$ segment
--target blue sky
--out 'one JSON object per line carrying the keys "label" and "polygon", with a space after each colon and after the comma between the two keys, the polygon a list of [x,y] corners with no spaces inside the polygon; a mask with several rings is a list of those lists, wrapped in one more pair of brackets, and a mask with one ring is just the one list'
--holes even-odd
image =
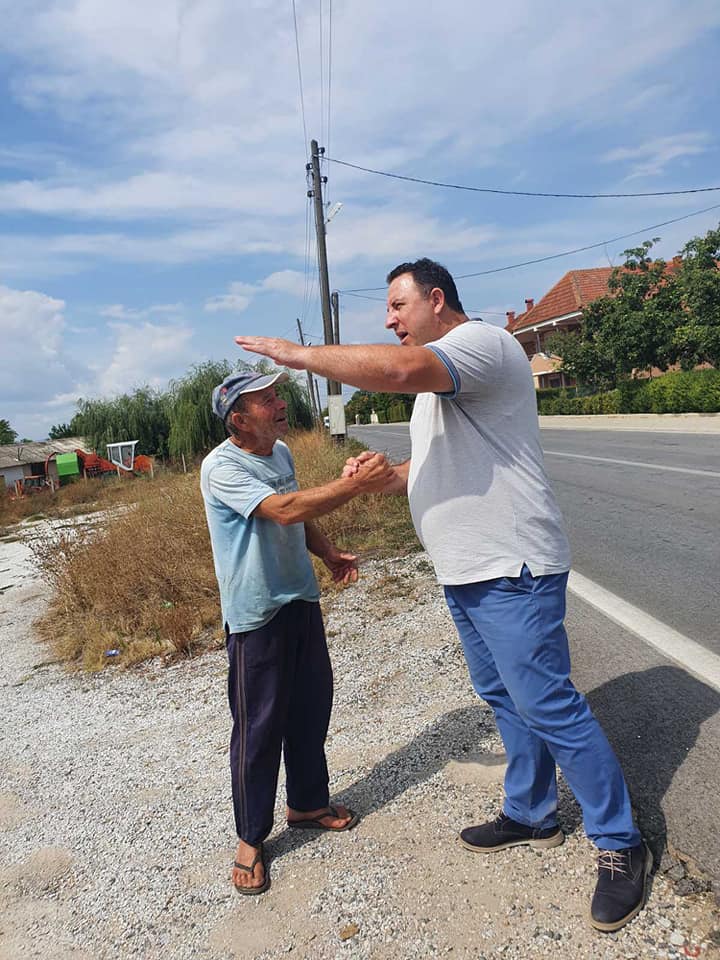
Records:
{"label": "blue sky", "polygon": [[[76,398],[109,395],[146,383],[160,387],[198,361],[237,357],[232,337],[240,332],[295,337],[297,315],[314,343],[322,336],[314,256],[306,253],[306,161],[291,0],[159,0],[110,4],[103,0],[0,0],[0,412],[22,436],[41,439],[52,424],[70,419]],[[627,5],[509,0],[501,5],[446,0],[441,6],[400,0],[332,1],[332,71],[328,65],[331,0],[296,0],[307,135],[318,139],[332,157],[387,171],[462,184],[554,192],[614,192],[668,190],[719,185],[720,7],[716,0],[663,0],[627,11]],[[439,258],[455,274],[472,273],[589,244],[720,203],[720,193],[651,199],[581,200],[511,198],[444,190],[384,179],[328,163],[328,198],[344,205],[327,229],[332,288],[381,287],[386,272],[398,262],[424,255]],[[614,263],[642,236],[583,254],[458,283],[466,309],[499,324],[508,309],[522,310],[526,296],[538,299],[566,270]],[[342,338],[349,342],[385,341],[383,304],[342,295]],[[718,225],[720,209],[659,230],[659,255],[671,256],[691,237]]]}

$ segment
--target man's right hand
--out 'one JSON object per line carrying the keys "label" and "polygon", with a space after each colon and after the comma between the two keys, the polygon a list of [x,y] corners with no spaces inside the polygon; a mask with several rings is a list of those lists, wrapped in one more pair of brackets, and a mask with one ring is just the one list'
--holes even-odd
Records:
{"label": "man's right hand", "polygon": [[348,458],[342,472],[341,476],[345,478],[355,476],[359,469],[361,464],[366,462],[376,456],[379,456],[373,451],[364,451],[356,457],[352,457]]}
{"label": "man's right hand", "polygon": [[357,464],[353,471],[346,473],[349,469],[347,465],[343,471],[343,477],[348,476],[358,487],[361,493],[381,492],[392,482],[394,475],[394,470],[383,454],[366,452],[356,458]]}

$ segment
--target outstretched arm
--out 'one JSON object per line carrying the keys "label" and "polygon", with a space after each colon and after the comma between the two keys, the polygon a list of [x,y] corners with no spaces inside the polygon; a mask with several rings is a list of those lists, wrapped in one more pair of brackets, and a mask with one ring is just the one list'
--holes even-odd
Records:
{"label": "outstretched arm", "polygon": [[245,350],[271,358],[278,364],[294,369],[305,369],[322,376],[367,390],[407,393],[448,392],[454,389],[452,379],[444,364],[433,351],[424,347],[383,345],[351,345],[303,346],[278,338],[239,336],[234,341]]}
{"label": "outstretched arm", "polygon": [[301,522],[306,522],[330,512],[355,497],[362,494],[382,491],[392,478],[392,468],[383,455],[377,454],[363,463],[352,476],[345,476],[320,486],[285,494],[271,494],[260,502],[253,512],[255,516],[285,525]]}

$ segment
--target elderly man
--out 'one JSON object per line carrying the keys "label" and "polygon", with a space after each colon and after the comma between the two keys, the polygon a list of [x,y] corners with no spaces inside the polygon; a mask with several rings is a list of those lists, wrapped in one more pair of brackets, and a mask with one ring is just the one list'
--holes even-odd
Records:
{"label": "elderly man", "polygon": [[[652,859],[633,821],[627,788],[618,761],[585,700],[571,683],[568,642],[563,624],[570,555],[561,515],[544,469],[530,366],[520,344],[504,330],[466,317],[452,277],[443,266],[426,259],[399,265],[388,276],[386,327],[394,331],[403,349],[387,345],[304,347],[273,338],[237,337],[238,345],[293,368],[304,369],[368,390],[418,393],[411,422],[411,460],[396,467],[387,492],[408,492],[415,527],[435,566],[459,634],[474,688],[492,706],[508,759],[503,809],[495,821],[465,828],[459,837],[466,848],[485,855],[524,843],[539,849],[557,846],[564,838],[557,821],[556,765],[560,767],[582,808],[586,832],[599,848],[597,883],[591,905],[591,925],[604,932],[619,929],[642,909]],[[367,454],[350,463],[348,473],[360,468]]]}
{"label": "elderly man", "polygon": [[357,580],[357,557],[337,549],[311,521],[361,494],[380,490],[391,480],[391,470],[382,456],[369,457],[356,473],[307,490],[299,490],[290,449],[280,440],[288,431],[285,401],[276,393],[275,384],[288,380],[286,372],[266,376],[251,371],[232,374],[213,391],[212,408],[225,424],[229,436],[202,461],[201,482],[220,593],[229,660],[228,691],[233,723],[230,752],[234,814],[239,841],[233,871],[233,883],[240,894],[262,894],[271,884],[262,846],[272,826],[281,748],[284,756],[287,786],[287,823],[291,828],[343,831],[355,826],[358,816],[342,805],[329,806],[328,775],[324,749],[332,702],[332,673],[318,600],[319,593],[308,550],[323,560],[337,583]]}

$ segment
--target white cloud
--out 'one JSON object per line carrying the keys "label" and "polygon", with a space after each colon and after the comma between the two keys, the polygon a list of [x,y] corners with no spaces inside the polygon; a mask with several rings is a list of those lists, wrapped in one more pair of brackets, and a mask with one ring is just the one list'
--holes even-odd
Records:
{"label": "white cloud", "polygon": [[294,270],[287,269],[270,274],[262,282],[262,289],[269,291],[275,291],[287,293],[293,296],[300,298],[304,297],[306,286],[306,279],[304,274]]}
{"label": "white cloud", "polygon": [[245,311],[251,302],[251,298],[241,295],[231,293],[213,297],[207,300],[204,307],[205,311],[210,313],[221,312],[231,312],[240,313]]}
{"label": "white cloud", "polygon": [[108,305],[100,310],[100,315],[111,319],[123,321],[135,321],[145,319],[156,314],[165,315],[172,315],[182,312],[183,308],[182,304],[177,303],[173,304],[160,304],[141,309],[129,308],[121,304]]}
{"label": "white cloud", "polygon": [[670,163],[681,158],[699,155],[709,150],[711,139],[707,132],[689,132],[654,139],[638,146],[617,148],[607,152],[600,159],[606,163],[619,163],[632,162],[631,172],[626,176],[627,180],[643,177],[656,176],[662,174]]}
{"label": "white cloud", "polygon": [[112,323],[115,339],[110,362],[97,374],[96,395],[109,395],[132,390],[136,386],[147,384],[153,387],[164,387],[169,378],[187,367],[193,358],[190,342],[193,335],[192,329],[184,325],[160,325],[147,322],[138,325]]}
{"label": "white cloud", "polygon": [[64,313],[65,302],[42,293],[30,290],[18,290],[0,285],[0,340],[2,347],[0,354],[0,380],[4,399],[13,402],[24,401],[31,405],[38,398],[44,399],[53,392],[67,388],[74,380],[76,365],[64,350],[63,337],[66,324]]}

